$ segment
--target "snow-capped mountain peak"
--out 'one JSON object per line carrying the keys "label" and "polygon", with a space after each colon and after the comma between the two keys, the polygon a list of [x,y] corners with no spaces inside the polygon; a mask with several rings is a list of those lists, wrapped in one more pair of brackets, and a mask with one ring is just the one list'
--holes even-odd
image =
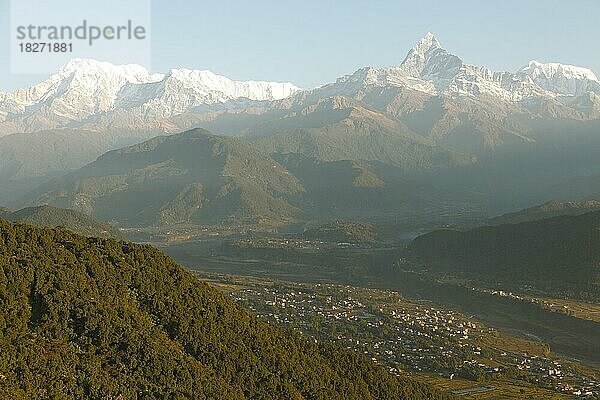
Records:
{"label": "snow-capped mountain peak", "polygon": [[565,64],[555,63],[541,63],[535,60],[531,60],[526,67],[522,67],[521,71],[530,75],[539,74],[543,74],[546,78],[550,78],[558,74],[560,74],[571,79],[585,79],[594,81],[598,81],[598,79],[594,72],[587,68]]}
{"label": "snow-capped mountain peak", "polygon": [[432,33],[427,33],[409,52],[399,67],[409,76],[415,78],[419,78],[426,81],[431,81],[438,90],[442,90],[449,85],[450,80],[456,75],[463,64],[462,60],[457,56],[450,53],[444,49],[436,38]]}
{"label": "snow-capped mountain peak", "polygon": [[548,91],[562,95],[579,96],[584,94],[589,91],[600,93],[600,83],[594,72],[587,68],[564,64],[556,63],[542,63],[532,60],[516,74],[523,79],[527,79]]}
{"label": "snow-capped mountain peak", "polygon": [[[400,65],[380,68],[369,67],[361,68],[352,74],[341,77],[336,82],[314,90],[311,96],[332,96],[339,95],[360,98],[370,91],[386,87],[406,88],[423,94],[415,96],[441,96],[453,98],[469,97],[474,101],[481,99],[488,104],[500,105],[506,109],[530,109],[536,104],[548,104],[559,109],[569,108],[574,113],[582,112],[588,115],[594,115],[600,95],[600,85],[595,74],[589,69],[561,64],[544,64],[534,61],[516,73],[496,71],[486,67],[473,65],[463,62],[461,58],[444,49],[433,33],[427,33],[408,53]],[[584,108],[578,104],[588,104]]]}
{"label": "snow-capped mountain peak", "polygon": [[128,112],[128,124],[142,124],[184,113],[195,107],[241,99],[258,100],[273,100],[285,98],[300,89],[291,83],[243,81],[235,81],[208,71],[184,69],[171,69],[167,74],[151,73],[141,65],[119,65],[90,59],[76,58],[66,63],[54,74],[44,81],[31,87],[8,93],[0,93],[0,136],[11,133],[35,131],[97,120],[106,114],[118,110],[121,115]]}
{"label": "snow-capped mountain peak", "polygon": [[147,83],[161,80],[165,76],[162,74],[152,74],[143,66],[135,64],[121,65],[117,65],[107,62],[103,62],[91,59],[79,58],[74,58],[69,61],[60,68],[57,75],[64,76],[64,75],[77,74],[81,76],[92,76],[102,75],[111,77],[115,79],[124,79],[132,83]]}
{"label": "snow-capped mountain peak", "polygon": [[438,48],[442,47],[441,45],[433,33],[429,32],[413,47],[414,51],[420,54],[424,54],[428,51]]}
{"label": "snow-capped mountain peak", "polygon": [[[170,70],[164,74],[151,72],[139,65],[119,65],[88,59],[73,59],[60,68],[58,72],[39,84],[9,93],[0,93],[0,136],[18,132],[27,132],[68,126],[109,125],[113,128],[147,129],[163,122],[168,123],[181,114],[192,114],[207,110],[221,110],[233,107],[241,108],[253,101],[270,101],[284,99],[301,90],[291,83],[252,81],[236,81],[209,71],[180,68]],[[470,98],[469,102],[483,101],[487,104],[501,105],[506,109],[533,109],[541,104],[549,107],[592,116],[600,114],[600,82],[591,70],[570,65],[532,61],[515,73],[495,71],[486,67],[467,64],[462,59],[446,50],[432,33],[427,33],[408,53],[400,65],[380,68],[366,67],[340,78],[335,82],[290,98],[286,104],[298,99],[338,96],[347,96],[360,100],[371,91],[382,92],[389,88],[400,88],[416,98],[415,105],[432,96],[443,96],[447,98]],[[258,108],[270,107],[269,103],[253,104]]]}
{"label": "snow-capped mountain peak", "polygon": [[352,74],[341,77],[335,83],[321,87],[315,91],[328,96],[340,95],[347,96],[363,93],[373,87],[399,87],[421,92],[428,96],[448,96],[454,98],[467,96],[475,98],[484,97],[495,102],[499,101],[506,105],[536,98],[555,99],[566,96],[580,96],[590,92],[600,95],[600,86],[594,73],[588,69],[560,64],[544,64],[533,61],[526,67],[516,73],[495,71],[489,68],[464,63],[461,58],[444,49],[433,33],[427,33],[408,53],[400,65],[380,68],[369,67],[361,68]]}
{"label": "snow-capped mountain peak", "polygon": [[167,75],[167,77],[184,83],[201,91],[218,91],[232,98],[247,98],[253,100],[278,100],[287,97],[300,89],[289,82],[283,83],[259,81],[235,81],[207,70],[192,70],[180,68],[182,69],[171,69]]}

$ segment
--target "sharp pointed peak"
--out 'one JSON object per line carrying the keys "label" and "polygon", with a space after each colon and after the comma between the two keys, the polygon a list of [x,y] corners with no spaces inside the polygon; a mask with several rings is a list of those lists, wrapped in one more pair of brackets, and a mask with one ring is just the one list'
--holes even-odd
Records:
{"label": "sharp pointed peak", "polygon": [[422,40],[433,41],[437,41],[436,37],[435,36],[431,31],[427,32],[425,36],[424,36]]}
{"label": "sharp pointed peak", "polygon": [[441,48],[441,44],[440,43],[432,32],[428,32],[413,48],[415,51],[424,52],[429,50],[433,48]]}

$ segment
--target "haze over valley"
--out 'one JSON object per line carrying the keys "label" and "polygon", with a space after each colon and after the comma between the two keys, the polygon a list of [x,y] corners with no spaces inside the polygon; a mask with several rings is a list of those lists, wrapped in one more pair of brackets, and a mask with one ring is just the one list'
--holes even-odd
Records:
{"label": "haze over valley", "polygon": [[[302,90],[289,83],[259,82],[236,82],[210,72],[174,69],[165,74],[153,74],[138,65],[118,66],[92,60],[72,60],[56,74],[31,88],[0,94],[1,203],[8,205],[39,204],[46,202],[94,214],[95,202],[107,199],[105,190],[126,195],[130,183],[89,193],[83,187],[67,189],[59,200],[49,193],[36,197],[50,179],[68,180],[88,172],[100,180],[103,173],[95,159],[107,151],[142,142],[154,136],[174,135],[193,128],[203,128],[218,136],[231,136],[237,139],[213,139],[248,148],[256,159],[279,166],[281,172],[296,178],[296,188],[288,188],[286,194],[277,192],[272,181],[263,196],[270,196],[288,210],[273,219],[310,219],[311,213],[301,201],[286,198],[295,191],[310,193],[305,177],[296,176],[301,163],[333,171],[318,178],[339,181],[340,174],[349,174],[348,189],[357,188],[367,197],[356,210],[341,204],[331,204],[333,219],[356,215],[367,218],[390,214],[407,216],[428,204],[419,200],[420,207],[370,203],[369,196],[378,191],[393,192],[403,186],[420,187],[416,190],[405,190],[406,196],[444,198],[454,207],[487,217],[556,199],[556,187],[600,173],[596,158],[599,148],[600,83],[591,70],[575,66],[532,61],[515,73],[497,72],[464,63],[459,57],[444,49],[433,33],[426,34],[397,66],[382,68],[366,67],[316,89]],[[217,180],[230,178],[222,166],[214,165],[210,180],[188,177],[186,184],[214,186]],[[166,158],[149,160],[144,168],[156,168],[154,180],[167,171],[158,167],[162,163],[179,163],[177,152]],[[592,187],[558,200],[579,201],[592,199],[599,189]],[[101,215],[120,225],[130,223],[114,215]],[[155,141],[123,151],[127,153],[154,146]],[[169,199],[160,200],[164,205],[182,195],[183,187]],[[188,218],[176,218],[177,222],[189,222],[194,210],[187,210]],[[428,210],[436,214],[440,209],[433,204]],[[319,185],[312,176],[308,185]]]}
{"label": "haze over valley", "polygon": [[122,65],[76,57],[38,84],[0,94],[0,305],[0,398],[187,399],[567,399],[600,397],[600,80],[590,68],[554,62],[524,61],[522,67],[509,73],[467,63],[429,32],[392,66],[361,68],[315,88],[302,88],[290,82],[234,80],[210,71],[178,68],[156,73],[136,64]]}

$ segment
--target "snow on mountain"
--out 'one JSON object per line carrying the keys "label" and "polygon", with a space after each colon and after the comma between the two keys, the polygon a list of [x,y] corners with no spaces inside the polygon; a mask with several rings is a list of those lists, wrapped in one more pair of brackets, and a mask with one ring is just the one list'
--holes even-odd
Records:
{"label": "snow on mountain", "polygon": [[494,71],[486,67],[467,64],[459,57],[445,50],[435,36],[428,32],[408,53],[400,65],[392,67],[377,68],[371,67],[362,68],[352,74],[341,77],[334,83],[312,90],[312,97],[345,95],[360,98],[371,88],[398,87],[420,92],[428,96],[443,96],[453,98],[465,97],[494,99],[507,105],[515,105],[523,101],[531,104],[533,99],[555,99],[562,104],[575,105],[579,103],[564,96],[582,96],[589,92],[600,94],[600,86],[594,73],[588,69],[559,64],[541,64],[533,61],[526,67],[515,73]]}
{"label": "snow on mountain", "polygon": [[[364,67],[352,74],[343,76],[337,79],[335,83],[332,83],[310,91],[320,97],[343,96],[353,96],[368,87],[384,87],[388,86],[401,87],[408,87],[434,95],[436,94],[436,89],[432,82],[413,77],[406,74],[404,70],[398,67],[388,67],[384,68]],[[305,93],[300,93],[296,96],[303,96]]]}
{"label": "snow on mountain", "polygon": [[296,86],[290,83],[262,82],[250,81],[244,82],[234,81],[208,71],[203,71],[183,69],[172,69],[160,80],[149,84],[129,83],[122,88],[120,97],[115,104],[115,108],[128,110],[138,107],[146,114],[155,118],[166,118],[183,113],[197,106],[221,103],[241,98],[258,101],[282,99],[299,90]]}
{"label": "snow on mountain", "polygon": [[[155,129],[164,122],[168,126],[175,116],[235,108],[253,107],[252,102],[287,99],[281,104],[306,103],[333,96],[348,96],[361,101],[368,95],[372,104],[378,103],[372,98],[390,89],[407,92],[390,107],[417,110],[428,97],[437,96],[502,106],[505,110],[537,112],[548,114],[548,107],[562,115],[577,115],[583,118],[594,118],[600,114],[600,83],[594,73],[586,68],[554,63],[545,64],[533,61],[515,73],[494,71],[485,67],[467,64],[459,57],[447,51],[432,33],[428,33],[409,52],[399,65],[381,68],[366,67],[319,88],[299,93],[300,89],[290,83],[235,81],[208,71],[173,69],[164,74],[152,74],[139,65],[118,66],[108,63],[85,59],[74,59],[62,67],[58,72],[39,84],[10,93],[0,93],[0,136],[17,132],[29,132],[60,127],[96,126],[103,129],[108,126],[115,129]],[[260,108],[281,107],[275,103],[260,104]]]}
{"label": "snow on mountain", "polygon": [[0,93],[0,136],[17,132],[27,132],[64,126],[96,118],[116,110],[130,112],[147,120],[155,118],[168,118],[201,105],[221,103],[242,98],[253,100],[273,100],[285,98],[300,89],[290,83],[264,82],[246,82],[234,81],[208,71],[173,69],[166,74],[152,74],[140,65],[124,65],[120,66],[88,59],[73,59],[60,68],[58,72],[39,84],[9,93]]}
{"label": "snow on mountain", "polygon": [[586,68],[556,63],[542,63],[532,60],[529,64],[521,69],[517,74],[524,80],[528,79],[548,91],[563,95],[579,96],[583,95],[587,92],[594,92],[600,94],[600,82],[594,73],[590,70]]}
{"label": "snow on mountain", "polygon": [[[107,111],[113,104],[121,87],[126,83],[148,83],[162,79],[162,74],[151,75],[146,69],[138,65],[128,65],[118,66],[108,63],[85,59],[73,59],[60,68],[58,72],[44,81],[29,88],[21,89],[11,93],[0,94],[4,99],[1,105],[10,105],[6,108],[7,112],[15,114],[25,113],[38,109],[44,105],[55,107],[58,115],[69,114],[69,108],[73,119],[99,111]],[[30,106],[37,106],[30,110]]]}
{"label": "snow on mountain", "polygon": [[585,68],[555,63],[543,64],[533,61],[516,73],[494,71],[485,67],[470,65],[465,63],[458,57],[449,53],[443,48],[433,34],[428,33],[408,54],[399,68],[410,76],[429,82],[441,93],[455,96],[460,95],[469,95],[473,96],[488,95],[508,101],[518,101],[532,97],[580,96],[590,92],[600,93],[600,86],[597,78],[591,70]]}
{"label": "snow on mountain", "polygon": [[407,75],[414,78],[419,78],[423,80],[432,82],[435,87],[442,90],[448,86],[450,82],[459,72],[463,64],[461,59],[442,48],[439,42],[432,33],[429,33],[411,49],[399,68]]}
{"label": "snow on mountain", "polygon": [[444,49],[432,33],[428,33],[416,46],[411,49],[398,69],[415,80],[411,87],[416,90],[428,86],[418,80],[430,83],[436,90],[436,94],[445,94],[453,97],[462,96],[478,96],[485,95],[498,98],[505,101],[514,102],[533,96],[543,96],[550,87],[538,87],[534,81],[509,72],[497,72],[485,67],[472,65],[464,63],[462,59]]}

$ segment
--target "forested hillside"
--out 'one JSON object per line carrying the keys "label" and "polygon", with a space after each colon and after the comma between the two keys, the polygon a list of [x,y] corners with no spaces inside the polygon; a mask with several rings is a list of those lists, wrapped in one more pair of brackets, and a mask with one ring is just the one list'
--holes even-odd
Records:
{"label": "forested hillside", "polygon": [[530,285],[540,289],[596,301],[600,300],[600,212],[596,211],[577,216],[564,216],[515,224],[482,227],[467,231],[440,230],[421,236],[414,240],[410,247],[412,254],[434,268],[454,274],[463,274],[477,279],[513,285]]}
{"label": "forested hillside", "polygon": [[530,221],[548,218],[565,215],[579,215],[594,211],[600,210],[600,201],[594,200],[588,200],[577,202],[566,202],[552,201],[516,212],[506,214],[493,218],[489,222],[490,225],[499,225],[511,223],[517,223]]}
{"label": "forested hillside", "polygon": [[302,233],[305,238],[316,240],[322,240],[334,242],[352,242],[365,243],[374,242],[376,237],[376,231],[373,225],[371,224],[359,222],[335,221],[335,222],[307,229]]}
{"label": "forested hillside", "polygon": [[40,227],[54,228],[60,226],[67,228],[72,231],[81,235],[107,238],[110,237],[120,239],[126,238],[122,232],[109,224],[99,221],[91,217],[77,211],[69,209],[63,209],[47,205],[32,207],[25,208],[14,212],[7,209],[0,209],[0,217],[13,222],[21,222]]}
{"label": "forested hillside", "polygon": [[478,207],[465,204],[470,197],[459,192],[446,192],[407,178],[403,169],[395,166],[386,166],[381,163],[349,160],[325,161],[296,154],[266,154],[256,143],[214,135],[204,129],[195,129],[183,133],[155,138],[138,145],[107,153],[87,166],[40,187],[23,198],[23,205],[50,204],[57,207],[74,209],[104,221],[116,221],[122,226],[149,227],[183,224],[198,225],[271,227],[313,219],[339,219],[385,217],[396,215],[428,214],[442,207],[449,209],[470,210]]}
{"label": "forested hillside", "polygon": [[266,324],[240,308],[152,247],[105,239],[86,238],[62,229],[43,229],[0,221],[0,398],[11,399],[277,399],[441,399],[446,397],[425,385],[390,375],[361,356]]}

